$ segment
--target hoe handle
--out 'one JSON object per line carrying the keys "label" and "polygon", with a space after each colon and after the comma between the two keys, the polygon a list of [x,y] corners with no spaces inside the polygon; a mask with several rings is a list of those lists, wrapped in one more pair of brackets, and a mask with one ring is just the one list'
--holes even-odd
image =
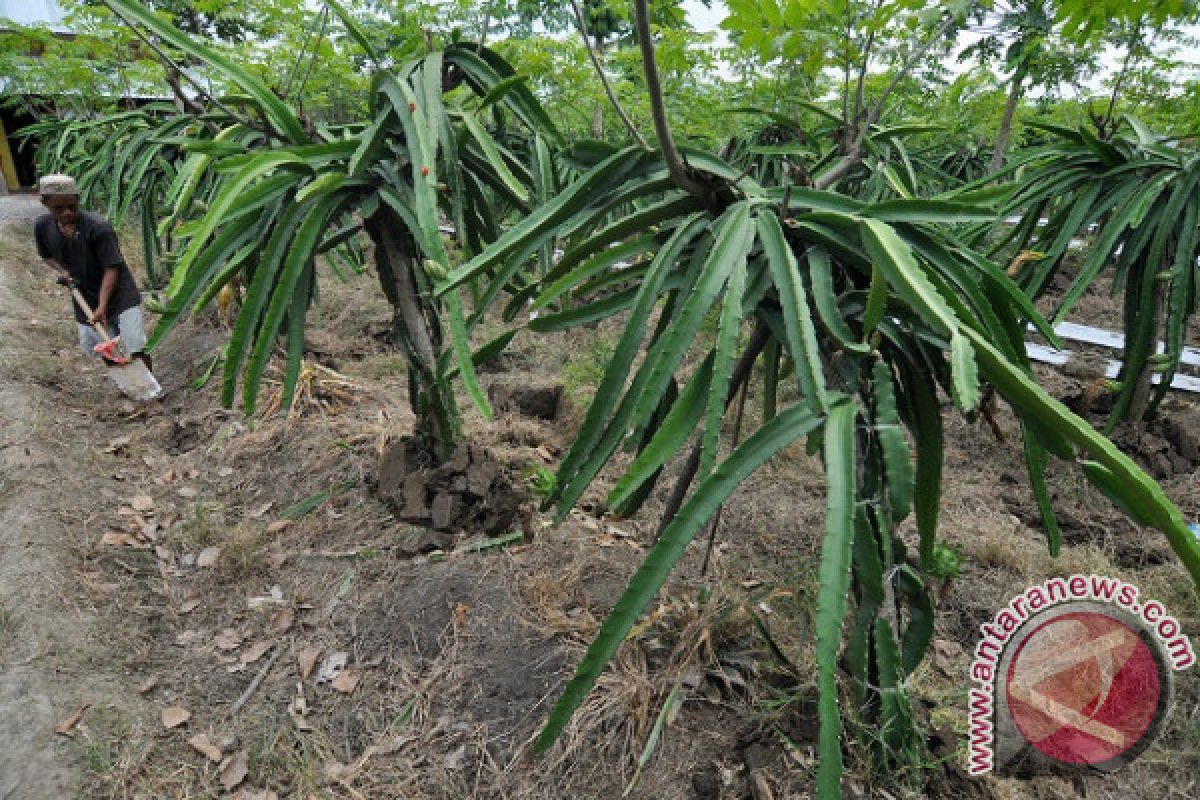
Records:
{"label": "hoe handle", "polygon": [[[74,300],[90,319],[93,317],[93,312],[74,282],[68,285],[68,287]],[[103,339],[104,343],[108,343],[110,338],[104,325],[99,324],[93,320],[91,324]]]}

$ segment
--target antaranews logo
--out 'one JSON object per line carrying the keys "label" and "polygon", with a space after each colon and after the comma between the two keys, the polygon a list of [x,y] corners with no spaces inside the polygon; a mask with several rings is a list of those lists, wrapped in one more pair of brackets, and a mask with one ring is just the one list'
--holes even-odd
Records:
{"label": "antaranews logo", "polygon": [[1109,771],[1133,761],[1162,731],[1171,703],[1174,671],[1187,669],[1197,661],[1191,643],[1159,601],[1142,599],[1138,587],[1113,577],[1076,575],[1051,579],[1025,590],[980,628],[982,634],[970,670],[968,773],[975,775],[1031,763],[1053,762]]}

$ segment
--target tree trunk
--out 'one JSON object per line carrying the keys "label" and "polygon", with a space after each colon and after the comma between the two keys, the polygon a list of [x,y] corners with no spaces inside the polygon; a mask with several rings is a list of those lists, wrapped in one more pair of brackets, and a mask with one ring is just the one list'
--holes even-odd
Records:
{"label": "tree trunk", "polygon": [[[599,140],[604,139],[604,106],[598,102],[594,108],[591,127],[592,138]],[[602,36],[595,36],[594,49],[599,67],[602,68],[604,63],[604,41]]]}
{"label": "tree trunk", "polygon": [[[1155,370],[1146,364],[1138,375],[1129,377],[1136,382],[1130,401],[1129,409],[1125,416],[1126,421],[1145,422],[1145,418],[1150,406],[1150,398],[1153,388],[1153,378]],[[1151,314],[1152,318],[1150,352],[1151,357],[1156,354],[1159,332],[1162,328],[1166,307],[1167,282],[1156,277],[1153,282],[1153,297]],[[1122,358],[1128,358],[1127,351]]]}
{"label": "tree trunk", "polygon": [[459,434],[457,407],[448,383],[439,377],[437,362],[438,349],[415,282],[413,271],[416,267],[412,255],[406,252],[397,239],[390,220],[384,214],[377,214],[365,221],[365,227],[376,248],[376,261],[382,287],[393,307],[397,333],[406,352],[410,374],[410,401],[417,419],[415,433],[427,440],[434,455],[440,460],[447,458],[453,449]]}
{"label": "tree trunk", "polygon": [[994,172],[1003,166],[1016,109],[1023,95],[1023,85],[1027,72],[1027,66],[1023,61],[1017,68],[1013,76],[1002,122],[997,137],[989,171]]}

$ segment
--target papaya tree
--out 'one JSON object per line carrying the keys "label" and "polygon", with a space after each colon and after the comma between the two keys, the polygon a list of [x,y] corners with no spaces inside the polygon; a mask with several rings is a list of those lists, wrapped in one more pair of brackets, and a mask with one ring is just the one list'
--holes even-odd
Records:
{"label": "papaya tree", "polygon": [[[928,581],[937,542],[943,451],[942,391],[962,414],[977,414],[984,382],[1010,403],[1021,425],[1039,508],[1051,515],[1042,475],[1051,456],[1073,465],[1140,523],[1160,529],[1194,578],[1200,579],[1200,545],[1163,491],[1112,443],[1039,387],[1032,377],[1022,338],[1028,321],[1054,342],[1054,332],[1001,267],[968,245],[960,231],[996,217],[992,189],[868,202],[817,187],[765,184],[709,154],[675,146],[661,96],[645,1],[636,1],[635,20],[659,147],[613,149],[590,170],[436,285],[438,295],[446,298],[475,280],[505,283],[542,244],[566,236],[567,245],[548,274],[528,292],[535,331],[557,331],[622,315],[623,330],[575,440],[561,463],[548,504],[562,520],[622,446],[635,454],[608,496],[608,507],[623,515],[635,513],[678,453],[682,458],[656,540],[566,686],[535,745],[543,750],[554,742],[697,533],[739,485],[781,449],[800,439],[823,458],[827,489],[825,534],[819,558],[816,621],[820,728],[817,783],[819,797],[841,797],[842,714],[871,730],[872,750],[880,766],[895,775],[914,774],[923,746],[904,687],[930,641],[935,611]],[[765,404],[761,425],[725,454],[720,435],[729,408],[760,373]],[[915,549],[897,535],[899,523],[912,514],[917,524]],[[715,339],[700,335],[708,317],[718,319]],[[1058,550],[1057,529],[1048,524],[1051,551]],[[688,352],[697,355],[694,370],[684,368]]]}

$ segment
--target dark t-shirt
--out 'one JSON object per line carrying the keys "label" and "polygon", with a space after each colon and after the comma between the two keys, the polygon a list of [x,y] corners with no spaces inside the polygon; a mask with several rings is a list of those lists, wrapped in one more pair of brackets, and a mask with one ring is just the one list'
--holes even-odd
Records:
{"label": "dark t-shirt", "polygon": [[[132,274],[124,260],[115,230],[104,218],[97,214],[85,211],[79,214],[76,236],[70,239],[62,235],[52,215],[46,214],[38,218],[35,224],[35,238],[39,256],[58,260],[76,281],[83,296],[92,308],[96,308],[105,267],[115,266],[118,270],[118,279],[107,310],[109,320],[140,303],[140,295]],[[77,322],[87,323],[87,316],[73,302]]]}

